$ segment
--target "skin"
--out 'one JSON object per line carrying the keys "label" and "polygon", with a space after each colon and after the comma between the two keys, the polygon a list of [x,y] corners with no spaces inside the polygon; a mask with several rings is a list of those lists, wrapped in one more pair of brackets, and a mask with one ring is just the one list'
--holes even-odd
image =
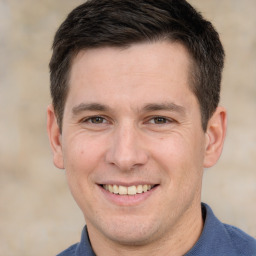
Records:
{"label": "skin", "polygon": [[[181,44],[166,42],[151,43],[136,44],[124,49],[107,47],[82,51],[74,58],[69,84],[70,88],[64,111],[62,133],[61,135],[52,106],[48,106],[48,132],[53,152],[54,164],[59,168],[65,168],[69,186],[74,198],[84,214],[92,247],[97,255],[165,255],[183,255],[191,249],[198,239],[202,231],[203,225],[201,210],[201,186],[204,168],[214,165],[221,154],[226,128],[226,110],[219,106],[209,121],[206,133],[202,130],[201,117],[198,101],[190,89],[190,75],[192,62],[186,50]],[[127,186],[142,184],[156,185],[156,187],[148,192],[134,196],[114,195],[102,188],[101,184],[115,184]]]}

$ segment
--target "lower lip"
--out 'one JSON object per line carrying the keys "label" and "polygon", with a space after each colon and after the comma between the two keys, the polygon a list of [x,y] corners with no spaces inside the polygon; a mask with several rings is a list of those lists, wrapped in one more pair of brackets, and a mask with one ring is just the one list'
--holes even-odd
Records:
{"label": "lower lip", "polygon": [[114,194],[104,189],[102,186],[98,185],[98,186],[106,199],[107,197],[107,200],[117,205],[124,206],[133,206],[141,204],[143,202],[149,198],[152,194],[156,192],[156,191],[159,186],[156,186],[150,190],[146,192],[138,194],[132,195],[124,195]]}

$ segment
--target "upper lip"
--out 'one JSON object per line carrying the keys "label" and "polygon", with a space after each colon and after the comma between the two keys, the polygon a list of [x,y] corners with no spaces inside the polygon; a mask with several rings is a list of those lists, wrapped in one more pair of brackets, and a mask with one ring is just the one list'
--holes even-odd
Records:
{"label": "upper lip", "polygon": [[128,187],[132,186],[145,185],[158,185],[158,183],[154,183],[147,181],[139,181],[129,182],[113,181],[107,181],[103,182],[97,184],[99,185],[116,185]]}

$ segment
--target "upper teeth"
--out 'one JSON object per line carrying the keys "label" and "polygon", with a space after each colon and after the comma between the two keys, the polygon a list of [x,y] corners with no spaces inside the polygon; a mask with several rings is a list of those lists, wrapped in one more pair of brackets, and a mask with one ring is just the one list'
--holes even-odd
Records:
{"label": "upper teeth", "polygon": [[105,189],[110,192],[115,194],[126,195],[134,195],[138,193],[138,194],[149,191],[153,186],[151,185],[141,185],[135,186],[135,185],[127,187],[126,186],[110,185],[103,185],[104,189]]}

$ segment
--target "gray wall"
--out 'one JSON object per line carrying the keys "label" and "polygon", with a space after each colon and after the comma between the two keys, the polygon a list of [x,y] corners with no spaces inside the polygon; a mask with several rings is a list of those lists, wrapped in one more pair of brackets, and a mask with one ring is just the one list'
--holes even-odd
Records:
{"label": "gray wall", "polygon": [[[50,101],[49,92],[48,64],[52,39],[57,27],[71,9],[83,1],[57,0],[0,0],[0,190],[0,256],[54,255],[58,252],[79,239],[82,226],[84,224],[83,217],[70,195],[66,183],[64,171],[56,169],[53,165],[46,130],[46,108]],[[203,200],[211,205],[220,219],[243,229],[250,234],[256,237],[256,167],[256,31],[255,0],[190,0],[204,15],[214,23],[219,32],[225,47],[227,56],[223,82],[222,103],[228,110],[229,125],[225,147],[222,157],[216,166],[206,171],[204,180],[203,193]]]}

